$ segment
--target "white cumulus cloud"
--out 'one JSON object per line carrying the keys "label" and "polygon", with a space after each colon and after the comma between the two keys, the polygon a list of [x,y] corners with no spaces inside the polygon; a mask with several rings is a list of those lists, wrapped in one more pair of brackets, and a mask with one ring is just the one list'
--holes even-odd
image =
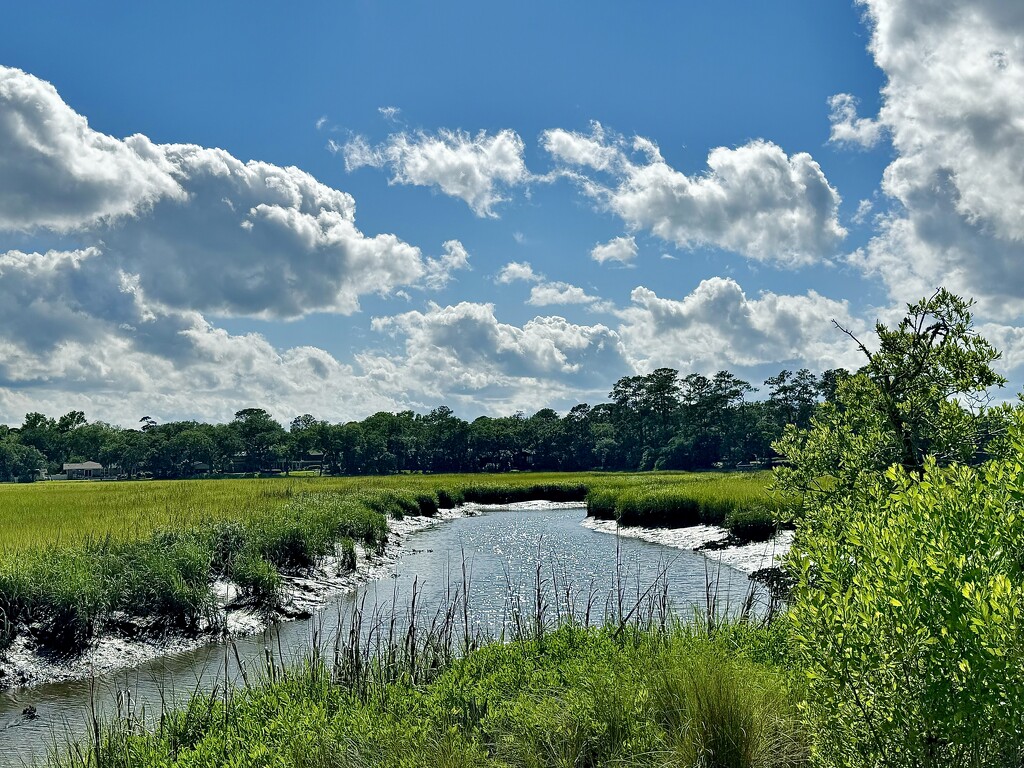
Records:
{"label": "white cumulus cloud", "polygon": [[472,135],[464,131],[440,130],[436,134],[403,132],[392,135],[382,144],[371,146],[364,137],[357,136],[341,147],[347,170],[352,171],[364,166],[390,169],[392,173],[391,183],[431,187],[467,203],[477,216],[496,217],[495,207],[507,199],[508,190],[529,181],[531,177],[523,159],[524,147],[522,139],[512,130],[506,129],[492,135],[484,131]]}
{"label": "white cumulus cloud", "polygon": [[630,264],[636,257],[638,250],[634,236],[615,237],[606,243],[596,245],[591,251],[591,258],[602,264],[612,261],[622,264]]}
{"label": "white cumulus cloud", "polygon": [[606,304],[598,297],[587,294],[583,288],[563,281],[549,281],[544,274],[535,272],[529,262],[509,262],[500,270],[496,278],[498,284],[506,285],[516,282],[532,283],[530,294],[526,303],[535,306],[541,306],[582,304],[591,305],[596,308],[607,309]]}
{"label": "white cumulus cloud", "polygon": [[147,138],[138,134],[122,141],[91,129],[86,119],[69,108],[52,85],[18,69],[0,66],[0,229],[31,229],[43,227],[63,231],[138,213],[163,197],[181,201],[185,195],[175,176],[173,167]]}
{"label": "white cumulus cloud", "polygon": [[857,99],[850,94],[841,93],[831,96],[828,102],[831,110],[829,118],[831,125],[830,141],[838,144],[849,145],[855,145],[865,149],[869,149],[875,146],[880,141],[882,134],[882,126],[876,119],[868,118],[861,118],[857,116]]}
{"label": "white cumulus cloud", "polygon": [[618,137],[608,135],[600,123],[593,120],[590,135],[561,129],[551,129],[544,132],[541,137],[541,145],[557,162],[576,167],[584,167],[599,171],[609,171],[623,166],[627,161],[620,147],[621,141]]}
{"label": "white cumulus cloud", "polygon": [[583,288],[561,281],[553,281],[539,284],[533,286],[527,303],[534,306],[566,305],[575,304],[592,304],[599,301],[599,297],[593,296],[586,293]]}
{"label": "white cumulus cloud", "polygon": [[139,134],[122,141],[90,130],[85,118],[71,110],[49,84],[19,70],[0,68],[0,230],[58,229],[76,250],[93,249],[92,268],[131,274],[151,300],[175,309],[238,315],[291,318],[317,311],[351,313],[358,309],[360,295],[390,293],[401,287],[436,287],[444,284],[452,271],[468,266],[467,253],[457,241],[448,241],[443,255],[433,260],[393,234],[365,235],[355,225],[355,202],[351,195],[322,184],[303,170],[255,161],[243,162],[225,151],[186,144],[155,144]]}
{"label": "white cumulus cloud", "polygon": [[767,292],[751,299],[733,279],[717,277],[702,281],[694,291],[680,299],[666,298],[645,287],[637,287],[631,292],[632,306],[618,312],[623,323],[617,329],[635,369],[644,370],[665,366],[685,370],[707,371],[794,361],[819,370],[840,366],[855,368],[862,364],[857,352],[833,326],[833,320],[862,333],[865,326],[850,310],[847,302],[829,299],[813,291],[803,295],[783,295]]}
{"label": "white cumulus cloud", "polygon": [[519,281],[530,282],[535,282],[539,281],[543,278],[536,274],[530,264],[526,262],[509,262],[499,271],[496,281],[500,284],[508,284]]}
{"label": "white cumulus cloud", "polygon": [[595,123],[589,136],[556,128],[543,133],[541,143],[568,176],[576,180],[583,191],[620,217],[631,228],[648,230],[658,237],[686,249],[710,245],[739,253],[754,260],[795,267],[832,256],[847,233],[838,220],[839,194],[828,181],[817,162],[808,153],[786,154],[778,145],[760,139],[733,149],[720,146],[710,151],[705,174],[690,176],[669,166],[652,140],[636,136],[627,150],[625,141]]}
{"label": "white cumulus cloud", "polygon": [[356,357],[363,368],[384,392],[404,390],[412,381],[422,398],[450,397],[453,402],[471,402],[502,412],[518,408],[534,409],[557,398],[575,398],[608,390],[608,382],[630,371],[625,361],[623,347],[616,333],[604,325],[578,325],[556,316],[538,316],[521,326],[499,322],[492,304],[465,302],[448,306],[430,305],[426,311],[414,311],[394,316],[374,318],[373,328],[402,340],[405,353],[397,355],[363,354]]}
{"label": "white cumulus cloud", "polygon": [[79,251],[35,253],[15,251],[0,254],[0,416],[0,422],[17,423],[29,411],[61,413],[73,408],[84,410],[89,417],[129,425],[146,413],[162,420],[186,417],[226,421],[244,404],[266,407],[283,420],[307,411],[334,418],[357,418],[382,408],[396,408],[406,400],[377,392],[372,382],[322,349],[306,346],[276,349],[261,334],[232,334],[208,322],[199,312],[171,310],[149,301],[135,277],[104,268],[97,249]]}
{"label": "white cumulus cloud", "polygon": [[862,0],[872,32],[871,51],[887,78],[877,120],[891,136],[896,157],[884,173],[883,190],[893,203],[891,214],[881,219],[878,235],[851,260],[884,281],[895,300],[908,301],[931,292],[937,284],[979,299],[981,312],[1006,320],[1024,315],[1024,128],[1024,5],[994,0],[960,3],[949,0]]}

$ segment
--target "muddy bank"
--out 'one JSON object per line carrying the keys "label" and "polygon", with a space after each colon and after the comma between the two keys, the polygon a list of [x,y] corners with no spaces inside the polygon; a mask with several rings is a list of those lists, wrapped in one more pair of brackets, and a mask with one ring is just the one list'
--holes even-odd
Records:
{"label": "muddy bank", "polygon": [[678,549],[698,551],[710,560],[732,567],[750,575],[760,570],[777,565],[777,558],[787,553],[792,542],[793,531],[782,530],[768,541],[731,545],[729,530],[715,526],[701,525],[679,528],[650,528],[639,526],[620,526],[613,520],[601,520],[589,517],[581,523],[586,527],[599,532],[640,539]]}
{"label": "muddy bank", "polygon": [[307,618],[333,598],[352,591],[362,584],[389,574],[402,553],[407,535],[474,512],[469,505],[455,510],[443,510],[435,517],[407,516],[400,520],[389,520],[388,544],[380,555],[357,546],[357,566],[355,571],[342,572],[339,557],[323,557],[314,569],[300,575],[283,575],[281,607],[271,613],[258,610],[240,600],[238,589],[229,581],[219,581],[210,586],[216,605],[199,632],[187,635],[175,634],[156,636],[149,632],[144,618],[123,616],[107,622],[81,653],[60,656],[42,652],[28,636],[21,634],[0,661],[0,690],[30,687],[48,683],[82,679],[135,667],[157,657],[191,650],[223,639],[262,632],[273,622]]}
{"label": "muddy bank", "polygon": [[[203,631],[195,634],[158,637],[147,634],[143,620],[126,618],[119,622],[108,622],[80,655],[57,657],[41,653],[25,635],[20,636],[0,663],[0,690],[26,688],[49,683],[83,679],[133,668],[153,659],[210,645],[226,637],[239,637],[261,633],[273,622],[306,619],[340,595],[355,591],[362,584],[393,575],[410,534],[451,520],[488,511],[536,511],[556,509],[586,509],[586,502],[529,501],[506,504],[467,503],[453,510],[442,510],[435,517],[407,516],[400,520],[389,520],[389,539],[381,555],[359,548],[355,572],[340,572],[340,557],[323,557],[314,569],[302,574],[283,576],[283,597],[280,609],[269,615],[239,601],[237,588],[228,581],[218,581],[211,586],[217,604]],[[708,558],[749,574],[774,564],[775,557],[787,551],[793,534],[784,531],[768,542],[709,549],[705,547],[728,543],[727,530],[707,525],[673,529],[617,526],[615,522],[586,517],[580,524],[596,532],[610,533],[679,549],[697,551]]]}
{"label": "muddy bank", "polygon": [[174,634],[155,636],[147,630],[145,619],[127,616],[106,623],[81,653],[61,656],[43,653],[27,635],[21,634],[0,662],[0,691],[38,686],[42,684],[83,679],[136,667],[152,659],[191,650],[230,637],[239,637],[263,632],[272,622],[305,619],[340,595],[352,592],[362,584],[391,575],[405,548],[405,541],[410,534],[451,520],[485,511],[585,508],[585,502],[528,501],[505,504],[487,504],[467,503],[455,509],[440,510],[436,516],[406,516],[400,520],[389,519],[388,543],[381,555],[357,546],[357,569],[353,572],[341,572],[339,557],[321,558],[315,568],[299,575],[282,575],[283,594],[280,609],[268,614],[240,601],[238,589],[230,581],[219,581],[211,585],[216,607],[200,632],[188,635]]}

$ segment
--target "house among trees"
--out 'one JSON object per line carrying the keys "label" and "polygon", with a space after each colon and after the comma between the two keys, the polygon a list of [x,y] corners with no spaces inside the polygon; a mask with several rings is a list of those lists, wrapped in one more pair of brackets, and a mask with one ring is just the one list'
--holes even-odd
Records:
{"label": "house among trees", "polygon": [[93,461],[88,461],[79,463],[64,463],[62,469],[68,480],[81,480],[99,478],[105,477],[105,471],[103,465]]}

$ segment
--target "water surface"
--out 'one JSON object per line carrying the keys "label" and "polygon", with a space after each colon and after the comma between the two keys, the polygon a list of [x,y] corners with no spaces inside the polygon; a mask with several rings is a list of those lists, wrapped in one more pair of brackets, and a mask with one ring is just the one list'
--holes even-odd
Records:
{"label": "water surface", "polygon": [[[734,608],[743,602],[749,583],[745,575],[726,566],[712,565],[701,555],[632,538],[610,536],[581,526],[585,510],[559,508],[542,510],[492,511],[446,522],[408,536],[405,549],[391,573],[329,603],[310,620],[279,623],[263,633],[233,640],[239,656],[246,668],[260,667],[267,652],[293,660],[308,654],[313,634],[328,634],[347,622],[355,604],[365,604],[367,611],[395,603],[404,616],[415,584],[419,616],[428,619],[451,593],[462,590],[464,565],[470,588],[471,621],[477,631],[500,634],[518,603],[530,614],[535,603],[538,567],[546,614],[552,618],[571,601],[581,614],[589,602],[593,621],[601,621],[610,595],[622,593],[626,605],[663,575],[673,609],[684,614],[705,607],[707,578],[713,579],[720,603]],[[195,691],[208,691],[227,680],[238,681],[239,674],[233,651],[221,642],[197,649],[155,659],[131,670],[103,675],[94,680],[51,684],[23,691],[0,694],[0,768],[26,765],[42,759],[51,745],[64,742],[68,732],[84,737],[92,706],[107,714],[130,699],[134,711],[158,712],[162,702],[180,701]],[[39,718],[27,721],[20,713],[28,705],[34,706]]]}

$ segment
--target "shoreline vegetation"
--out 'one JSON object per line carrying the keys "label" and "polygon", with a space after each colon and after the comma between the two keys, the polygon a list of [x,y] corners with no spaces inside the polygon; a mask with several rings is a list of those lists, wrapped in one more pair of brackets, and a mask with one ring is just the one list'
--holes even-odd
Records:
{"label": "shoreline vegetation", "polygon": [[156,713],[134,712],[130,705],[111,718],[94,718],[84,741],[55,744],[48,763],[51,767],[142,768],[176,765],[197,767],[283,765],[322,768],[349,766],[435,766],[445,768],[529,766],[756,766],[760,768],[800,768],[809,764],[810,741],[798,715],[803,685],[793,669],[780,624],[744,617],[720,621],[711,609],[686,624],[671,614],[657,583],[632,602],[622,590],[607,599],[602,617],[571,593],[559,607],[540,601],[515,613],[507,637],[480,636],[470,629],[468,583],[440,606],[416,609],[415,596],[404,623],[393,606],[386,614],[368,613],[359,604],[333,634],[315,638],[309,656],[300,664],[284,664],[270,652],[259,666],[243,671],[243,684],[192,697],[185,706]]}
{"label": "shoreline vegetation", "polygon": [[[623,513],[634,523],[724,526],[731,537],[765,538],[776,512],[766,473],[522,474],[497,476],[397,476],[385,478],[310,478],[91,484],[41,484],[0,487],[0,532],[12,531],[0,553],[0,688],[38,683],[40,662],[55,676],[73,676],[89,668],[84,653],[101,641],[115,639],[124,658],[193,646],[229,634],[261,629],[269,620],[309,615],[310,601],[296,600],[296,585],[308,589],[316,572],[339,593],[368,578],[396,555],[388,542],[463,504],[507,504],[534,500],[586,503],[589,516],[610,520]],[[752,510],[764,520],[761,529],[748,525]],[[78,538],[58,519],[75,521]]]}

